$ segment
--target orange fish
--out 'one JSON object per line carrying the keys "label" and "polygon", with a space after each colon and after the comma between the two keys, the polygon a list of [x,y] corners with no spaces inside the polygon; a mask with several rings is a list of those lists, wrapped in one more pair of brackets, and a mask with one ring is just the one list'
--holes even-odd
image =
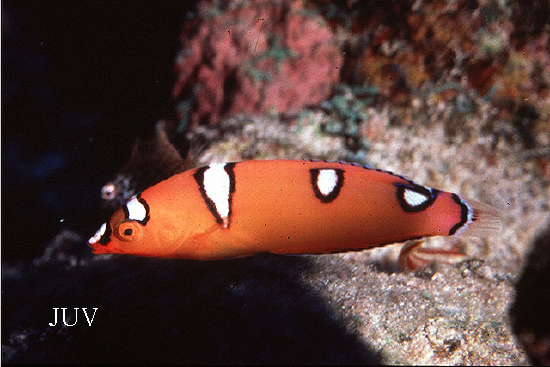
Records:
{"label": "orange fish", "polygon": [[498,212],[487,205],[464,199],[458,195],[422,186],[402,176],[353,164],[318,161],[274,160],[270,161],[248,161],[237,163],[213,163],[208,166],[179,173],[145,190],[122,206],[97,232],[88,242],[95,254],[126,254],[153,257],[207,260],[247,256],[262,252],[285,254],[316,254],[360,250],[423,237],[461,235],[481,236],[501,227]]}

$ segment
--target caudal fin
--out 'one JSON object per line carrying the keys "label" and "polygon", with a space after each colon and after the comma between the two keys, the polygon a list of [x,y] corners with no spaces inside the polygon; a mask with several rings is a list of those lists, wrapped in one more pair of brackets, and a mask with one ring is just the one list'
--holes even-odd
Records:
{"label": "caudal fin", "polygon": [[455,235],[475,237],[486,237],[494,235],[502,228],[502,213],[498,210],[489,205],[470,199],[463,199],[469,207],[468,221],[466,225],[458,231]]}

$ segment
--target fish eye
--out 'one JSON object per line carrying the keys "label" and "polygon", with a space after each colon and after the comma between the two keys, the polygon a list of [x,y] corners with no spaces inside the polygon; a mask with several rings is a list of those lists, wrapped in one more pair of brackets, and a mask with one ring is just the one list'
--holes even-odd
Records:
{"label": "fish eye", "polygon": [[135,221],[126,221],[128,222],[123,222],[119,224],[117,232],[118,232],[118,236],[121,240],[126,241],[132,241],[137,240],[141,237],[142,229],[139,223]]}

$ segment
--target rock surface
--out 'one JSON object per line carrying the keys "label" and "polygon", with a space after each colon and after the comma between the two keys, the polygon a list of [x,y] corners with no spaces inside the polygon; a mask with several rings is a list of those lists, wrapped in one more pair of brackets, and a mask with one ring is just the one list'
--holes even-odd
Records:
{"label": "rock surface", "polygon": [[[389,116],[371,111],[372,120],[378,118],[388,133],[371,139],[370,164],[406,174],[420,183],[461,192],[499,207],[506,206],[505,230],[491,238],[483,240],[458,239],[472,260],[457,265],[432,267],[417,273],[395,273],[395,246],[364,252],[315,256],[285,256],[264,254],[245,259],[205,262],[135,258],[126,256],[90,256],[82,238],[70,232],[61,233],[44,255],[30,264],[3,267],[4,316],[3,323],[3,360],[14,362],[104,362],[301,363],[526,364],[528,360],[513,335],[507,313],[514,294],[514,282],[519,273],[522,257],[547,214],[547,184],[534,176],[536,165],[518,165],[513,157],[514,147],[502,145],[496,150],[497,160],[508,164],[488,165],[486,156],[479,153],[485,141],[481,130],[473,130],[471,138],[452,144],[446,142],[442,122],[436,122],[427,129],[421,127],[389,126]],[[287,128],[275,119],[243,116],[221,122],[215,143],[201,154],[199,161],[230,161],[253,157],[270,158],[314,157],[337,160],[345,150],[343,137],[323,136],[321,124],[329,119],[325,112],[312,112]],[[53,307],[99,307],[92,327],[85,324],[81,314],[76,327],[47,326],[53,319]]]}

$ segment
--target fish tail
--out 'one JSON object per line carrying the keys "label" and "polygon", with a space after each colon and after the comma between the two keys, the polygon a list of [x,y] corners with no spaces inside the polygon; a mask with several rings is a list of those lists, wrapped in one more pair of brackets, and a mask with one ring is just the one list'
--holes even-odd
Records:
{"label": "fish tail", "polygon": [[466,225],[458,230],[454,235],[473,237],[489,237],[498,233],[502,226],[502,213],[498,210],[491,206],[471,199],[466,199],[462,198],[463,202],[468,206],[468,219]]}

